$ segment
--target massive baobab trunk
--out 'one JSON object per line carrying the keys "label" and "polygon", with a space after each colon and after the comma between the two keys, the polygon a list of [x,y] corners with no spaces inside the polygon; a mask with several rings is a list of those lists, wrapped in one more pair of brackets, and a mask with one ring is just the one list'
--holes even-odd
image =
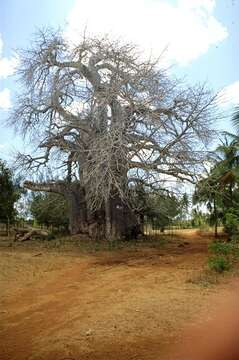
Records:
{"label": "massive baobab trunk", "polygon": [[84,233],[88,233],[88,216],[84,189],[77,185],[73,184],[70,185],[69,184],[67,190],[64,195],[68,203],[69,213],[69,230],[71,234]]}

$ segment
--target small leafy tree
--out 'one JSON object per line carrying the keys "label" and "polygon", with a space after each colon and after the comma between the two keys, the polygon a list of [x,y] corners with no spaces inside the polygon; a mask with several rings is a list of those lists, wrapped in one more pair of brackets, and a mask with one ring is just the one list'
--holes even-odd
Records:
{"label": "small leafy tree", "polygon": [[12,171],[10,170],[4,162],[0,160],[0,220],[6,222],[6,223],[13,222],[14,219],[16,215],[16,210],[14,206],[18,199],[20,198],[21,194],[20,187],[17,181],[15,180],[14,179]]}
{"label": "small leafy tree", "polygon": [[187,193],[184,193],[180,199],[178,199],[179,205],[179,213],[177,216],[176,221],[177,219],[177,224],[181,226],[179,227],[188,227],[189,223],[188,219],[190,202],[191,202]]}
{"label": "small leafy tree", "polygon": [[201,210],[196,208],[192,210],[192,218],[191,222],[193,227],[205,228],[206,225],[207,227],[208,222],[208,218],[206,214],[204,214]]}
{"label": "small leafy tree", "polygon": [[[209,221],[210,225],[214,225],[215,229],[215,238],[218,234],[218,223],[220,218],[221,210],[221,198],[219,190],[218,178],[212,170],[207,178],[203,179],[197,183],[193,197],[193,204],[206,204],[207,208],[210,214]],[[196,214],[194,211],[194,218]]]}
{"label": "small leafy tree", "polygon": [[174,219],[180,214],[181,205],[180,201],[174,195],[170,194],[160,193],[162,192],[156,193],[149,193],[146,204],[145,214],[154,227],[161,228],[159,229],[163,232],[166,227],[171,224]]}
{"label": "small leafy tree", "polygon": [[31,213],[39,225],[53,226],[67,228],[69,220],[68,215],[67,203],[63,197],[59,195],[54,193],[50,193],[42,194],[41,193],[34,196],[30,208]]}
{"label": "small leafy tree", "polygon": [[180,214],[181,220],[185,220],[187,217],[189,205],[190,203],[189,198],[187,193],[184,193],[181,201],[180,212]]}

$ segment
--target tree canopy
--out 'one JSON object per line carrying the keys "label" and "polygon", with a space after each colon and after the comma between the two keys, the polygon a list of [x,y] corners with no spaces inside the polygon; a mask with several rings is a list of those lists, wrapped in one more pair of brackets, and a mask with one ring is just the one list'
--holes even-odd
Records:
{"label": "tree canopy", "polygon": [[180,215],[181,211],[182,204],[182,200],[171,194],[166,194],[158,192],[149,193],[147,199],[146,207],[144,212],[147,217],[148,221],[152,223],[153,227],[160,228],[162,231],[176,219],[176,217]]}
{"label": "tree canopy", "polygon": [[8,222],[12,222],[14,219],[16,215],[16,211],[14,205],[16,202],[20,197],[20,188],[18,183],[14,180],[12,171],[10,170],[4,162],[0,160],[0,221]]}
{"label": "tree canopy", "polygon": [[66,228],[68,225],[68,211],[66,202],[63,197],[57,194],[52,193],[48,194],[38,194],[33,197],[30,208],[31,213],[38,224],[43,225],[50,226],[50,225],[58,227],[62,227]]}

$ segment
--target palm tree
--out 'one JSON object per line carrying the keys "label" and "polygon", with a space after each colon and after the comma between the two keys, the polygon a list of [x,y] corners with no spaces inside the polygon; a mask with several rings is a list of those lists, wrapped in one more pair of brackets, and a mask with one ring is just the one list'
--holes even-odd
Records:
{"label": "palm tree", "polygon": [[194,203],[206,203],[214,222],[215,228],[215,237],[217,237],[218,217],[221,212],[219,208],[223,208],[224,216],[230,209],[238,207],[238,202],[234,199],[233,192],[239,179],[239,138],[235,135],[226,133],[222,143],[215,149],[215,164],[209,173],[208,177],[198,182],[194,196]]}
{"label": "palm tree", "polygon": [[[238,137],[231,134],[227,133],[222,144],[218,146],[216,150],[217,162],[215,167],[213,171],[215,174],[220,188],[224,190],[224,198],[227,204],[227,207],[233,207],[233,189],[239,177],[239,141]],[[231,141],[227,137],[233,137]]]}
{"label": "palm tree", "polygon": [[212,170],[211,172],[207,178],[203,179],[197,183],[193,197],[193,202],[194,204],[201,203],[205,203],[207,207],[211,214],[211,220],[213,220],[214,226],[214,234],[216,238],[218,234],[218,217],[219,213],[218,209],[219,201],[219,191],[218,180],[215,176],[215,175]]}

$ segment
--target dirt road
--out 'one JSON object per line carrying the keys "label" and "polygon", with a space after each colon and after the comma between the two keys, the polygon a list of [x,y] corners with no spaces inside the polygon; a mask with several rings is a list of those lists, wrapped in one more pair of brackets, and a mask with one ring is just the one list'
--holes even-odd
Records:
{"label": "dirt road", "polygon": [[7,360],[112,360],[141,360],[166,359],[169,349],[174,341],[179,342],[183,327],[191,320],[197,322],[201,311],[208,315],[212,306],[211,300],[215,293],[226,291],[224,285],[205,286],[204,279],[199,276],[205,264],[207,248],[207,240],[191,232],[185,234],[188,244],[173,242],[163,248],[148,248],[144,246],[139,248],[123,249],[117,252],[99,252],[95,254],[82,254],[51,252],[24,247],[10,248],[2,248],[0,255],[0,360]]}

